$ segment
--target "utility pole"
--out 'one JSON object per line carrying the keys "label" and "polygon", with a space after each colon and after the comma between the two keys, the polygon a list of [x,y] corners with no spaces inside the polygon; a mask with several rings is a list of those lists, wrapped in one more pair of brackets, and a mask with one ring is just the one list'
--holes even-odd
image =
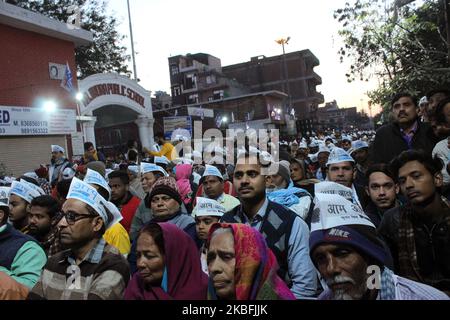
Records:
{"label": "utility pole", "polygon": [[137,75],[135,53],[134,46],[134,42],[133,35],[131,18],[130,5],[129,0],[127,0],[128,12],[129,24],[130,34],[131,46],[133,65],[133,69],[134,79],[137,83],[138,80]]}

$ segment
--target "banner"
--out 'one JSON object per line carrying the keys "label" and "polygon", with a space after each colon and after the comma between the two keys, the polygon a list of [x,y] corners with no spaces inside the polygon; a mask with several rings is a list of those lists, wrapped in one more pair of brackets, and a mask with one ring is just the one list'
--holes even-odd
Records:
{"label": "banner", "polygon": [[173,117],[165,117],[163,118],[164,126],[164,134],[165,138],[169,140],[172,138],[172,134],[175,130],[180,129],[186,129],[190,134],[192,137],[192,124],[191,117],[189,116],[175,116]]}
{"label": "banner", "polygon": [[76,114],[75,110],[64,109],[60,109],[53,112],[48,112],[42,109],[38,108],[20,107],[0,106],[0,136],[19,135],[58,135],[71,134],[76,132]]}

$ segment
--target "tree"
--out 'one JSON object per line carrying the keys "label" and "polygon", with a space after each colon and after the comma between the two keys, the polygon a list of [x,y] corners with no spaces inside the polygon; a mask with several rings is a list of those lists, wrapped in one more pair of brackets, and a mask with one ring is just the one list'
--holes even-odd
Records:
{"label": "tree", "polygon": [[129,76],[131,72],[128,68],[127,63],[130,58],[126,53],[126,48],[119,43],[126,37],[119,34],[116,30],[118,23],[115,17],[108,16],[106,13],[106,0],[16,0],[11,2],[23,8],[40,13],[47,16],[61,21],[66,22],[73,11],[67,10],[70,6],[74,5],[80,8],[81,18],[81,28],[91,31],[93,34],[93,43],[88,46],[82,46],[75,49],[75,58],[77,66],[77,76],[81,79],[93,74],[105,72],[115,72]]}
{"label": "tree", "polygon": [[375,76],[379,81],[378,88],[368,93],[372,101],[383,106],[387,106],[393,94],[400,91],[407,91],[419,96],[436,87],[445,87],[450,85],[450,68],[447,49],[445,15],[441,1],[424,0],[420,5],[410,4],[398,8],[393,5],[394,1],[380,0],[357,0],[352,4],[346,3],[345,8],[335,10],[334,17],[341,25],[339,32],[344,42],[344,46],[339,50],[340,60],[349,59],[351,63],[350,70],[346,75],[349,82],[359,79],[368,81],[369,78]]}

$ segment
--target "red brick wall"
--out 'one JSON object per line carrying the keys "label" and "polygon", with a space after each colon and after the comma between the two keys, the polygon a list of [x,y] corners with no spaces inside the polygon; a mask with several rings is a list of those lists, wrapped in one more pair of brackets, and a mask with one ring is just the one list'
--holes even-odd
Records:
{"label": "red brick wall", "polygon": [[52,98],[58,103],[61,108],[69,109],[76,109],[76,103],[69,93],[60,86],[61,80],[51,80],[49,75],[48,66],[49,62],[64,64],[68,61],[73,77],[73,84],[76,89],[77,85],[74,49],[74,44],[70,42],[53,38],[35,33],[14,28],[0,24],[0,105],[13,106],[25,106],[36,107],[40,99],[47,99]]}

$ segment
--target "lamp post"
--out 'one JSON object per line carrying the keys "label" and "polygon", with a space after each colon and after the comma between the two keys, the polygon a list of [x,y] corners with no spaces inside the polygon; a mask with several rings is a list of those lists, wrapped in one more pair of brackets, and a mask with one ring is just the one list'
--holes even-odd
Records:
{"label": "lamp post", "polygon": [[[287,45],[290,39],[290,37],[286,37],[288,38],[283,38],[276,40],[275,41],[282,46],[283,54],[283,60],[284,74],[285,86],[287,87],[287,91],[289,102],[289,107],[292,107],[292,101],[290,92],[290,88],[288,78],[288,73],[286,60],[285,53],[285,44]],[[288,112],[286,113],[289,113],[289,110],[287,110]]]}
{"label": "lamp post", "polygon": [[133,34],[132,27],[131,16],[129,0],[127,0],[128,11],[129,25],[130,33],[131,47],[133,63],[133,67],[134,79],[137,83],[138,80],[137,75],[135,54],[134,45]]}

